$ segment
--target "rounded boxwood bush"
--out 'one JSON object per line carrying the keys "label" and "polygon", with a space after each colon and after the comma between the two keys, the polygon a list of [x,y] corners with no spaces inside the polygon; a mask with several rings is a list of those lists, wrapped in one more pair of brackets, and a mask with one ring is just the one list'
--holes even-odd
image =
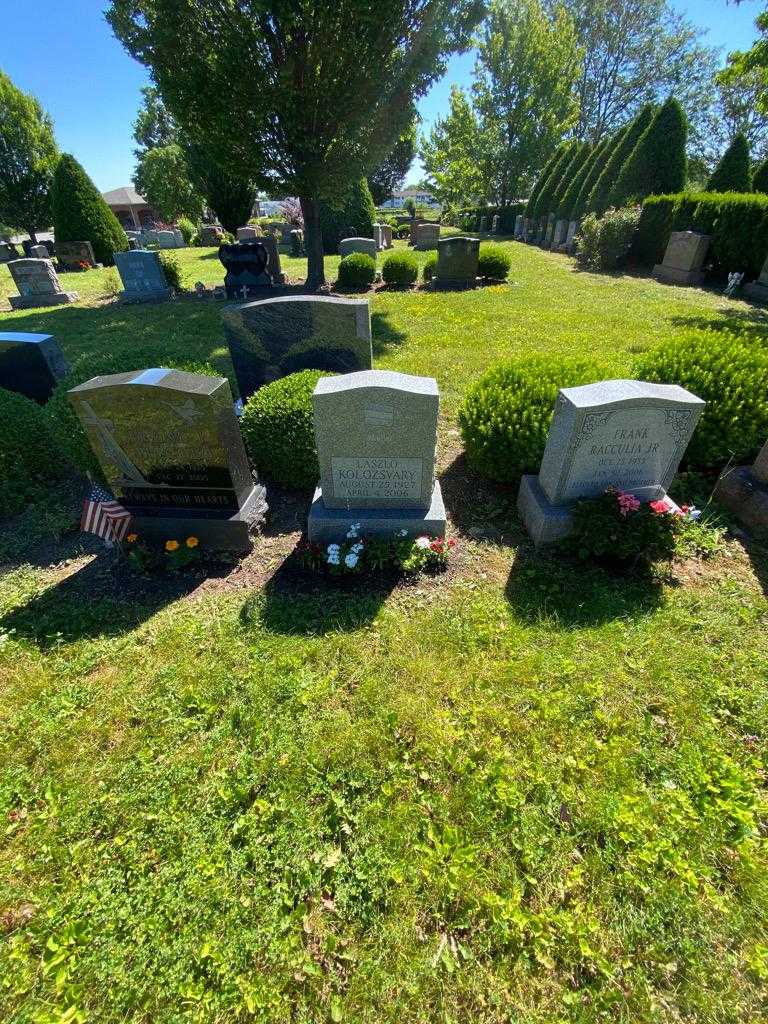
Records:
{"label": "rounded boxwood bush", "polygon": [[503,281],[507,279],[512,261],[509,251],[503,246],[497,243],[482,243],[479,248],[478,273],[481,278]]}
{"label": "rounded boxwood bush", "polygon": [[66,468],[66,459],[53,433],[44,407],[17,393],[0,388],[0,516],[9,516],[18,513],[29,503],[42,497],[50,483],[61,477]]}
{"label": "rounded boxwood bush", "polygon": [[375,260],[370,255],[363,253],[351,253],[340,260],[338,272],[338,285],[348,288],[359,290],[368,289],[374,281],[376,276],[376,267]]}
{"label": "rounded boxwood bush", "polygon": [[289,375],[264,386],[247,401],[240,423],[241,429],[246,448],[260,475],[266,479],[292,489],[307,489],[315,486],[319,478],[319,469],[315,444],[311,397],[318,380],[322,377],[332,375],[325,371],[309,369]]}
{"label": "rounded boxwood bush", "polygon": [[404,287],[409,287],[415,282],[418,276],[418,260],[415,254],[406,250],[391,252],[384,261],[382,271],[383,280],[389,285]]}
{"label": "rounded boxwood bush", "polygon": [[424,264],[422,271],[422,277],[425,282],[430,282],[436,274],[438,259],[437,255],[433,254],[428,256]]}
{"label": "rounded boxwood bush", "polygon": [[159,359],[156,351],[138,347],[129,352],[118,355],[111,353],[85,354],[75,360],[68,374],[58,382],[44,410],[50,429],[57,444],[70,462],[84,474],[88,473],[101,482],[105,482],[100,466],[77,416],[67,396],[68,390],[95,377],[119,373],[125,373],[159,365],[174,369],[217,376],[216,370],[208,364],[200,362]]}
{"label": "rounded boxwood bush", "polygon": [[720,467],[733,458],[735,462],[743,462],[755,454],[768,435],[768,346],[765,341],[746,332],[698,330],[681,339],[665,343],[641,357],[634,373],[639,380],[680,385],[707,402],[684,459],[685,464],[693,468]]}
{"label": "rounded boxwood bush", "polygon": [[557,395],[560,388],[600,381],[608,376],[604,367],[587,360],[569,360],[559,357],[539,355],[499,364],[491,368],[470,387],[460,408],[458,418],[468,462],[478,473],[500,482],[514,481],[527,472],[538,472],[543,453]]}

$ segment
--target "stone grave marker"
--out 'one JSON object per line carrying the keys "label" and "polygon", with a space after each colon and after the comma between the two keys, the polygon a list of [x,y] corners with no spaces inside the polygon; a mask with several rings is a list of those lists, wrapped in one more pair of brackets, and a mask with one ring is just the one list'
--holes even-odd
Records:
{"label": "stone grave marker", "polygon": [[18,296],[11,295],[9,299],[12,309],[23,309],[65,304],[78,300],[78,293],[62,291],[57,274],[50,259],[25,258],[9,261],[7,266],[19,292]]}
{"label": "stone grave marker", "polygon": [[330,543],[342,540],[353,523],[361,523],[360,534],[391,534],[404,529],[411,536],[445,536],[445,511],[439,482],[435,478],[435,453],[439,395],[436,381],[432,378],[411,376],[391,371],[372,370],[319,379],[313,394],[313,414],[321,480],[313,498],[308,520],[308,533],[311,543]]}
{"label": "stone grave marker", "polygon": [[500,216],[497,214],[493,216],[492,221],[491,232],[494,234],[499,234],[500,230]]}
{"label": "stone grave marker", "polygon": [[115,498],[134,515],[130,529],[141,537],[159,541],[176,540],[182,545],[190,535],[198,538],[202,549],[246,551],[250,548],[249,530],[263,519],[266,511],[265,493],[251,471],[236,417],[230,388],[226,378],[155,368],[93,378],[68,392],[68,396],[87,435]]}
{"label": "stone grave marker", "polygon": [[415,248],[420,251],[424,251],[437,249],[440,232],[440,225],[436,223],[423,223],[417,227],[415,238]]}
{"label": "stone grave marker", "polygon": [[[261,294],[272,286],[272,278],[267,268],[269,263],[269,253],[265,239],[260,239],[221,245],[219,249],[219,258],[226,271],[224,284],[227,297],[244,301],[249,297]],[[276,249],[276,241],[272,237],[272,244]]]}
{"label": "stone grave marker", "polygon": [[303,230],[294,228],[290,234],[290,254],[292,258],[299,258],[304,255],[304,235]]}
{"label": "stone grave marker", "polygon": [[382,234],[382,225],[375,223],[373,225],[373,235],[376,251],[380,251],[384,248]]}
{"label": "stone grave marker", "polygon": [[285,284],[285,276],[282,272],[281,267],[281,261],[277,238],[273,235],[269,234],[259,239],[259,240],[266,250],[267,254],[267,260],[266,271],[270,275],[273,284]]}
{"label": "stone grave marker", "polygon": [[520,215],[516,215],[514,230],[514,238],[517,240],[522,240],[525,236],[525,219],[521,213]]}
{"label": "stone grave marker", "polygon": [[568,223],[565,219],[560,219],[555,222],[555,225],[552,241],[552,249],[556,250],[565,243],[568,227]]}
{"label": "stone grave marker", "polygon": [[41,404],[46,403],[58,381],[68,373],[69,367],[57,342],[53,335],[45,334],[0,331],[0,387],[19,393]]}
{"label": "stone grave marker", "polygon": [[218,246],[224,238],[222,229],[214,225],[202,225],[199,230],[199,238],[201,246],[209,247]]}
{"label": "stone grave marker", "polygon": [[310,368],[344,373],[371,368],[372,362],[370,313],[368,300],[335,296],[290,295],[225,307],[222,311],[225,333],[241,396],[244,401],[265,384],[299,370]]}
{"label": "stone grave marker", "polygon": [[260,232],[255,226],[243,226],[236,229],[236,237],[237,241],[251,241],[260,238]]}
{"label": "stone grave marker", "polygon": [[51,257],[46,246],[41,243],[36,245],[31,245],[29,251],[30,258],[41,259],[47,259]]}
{"label": "stone grave marker", "polygon": [[571,253],[575,250],[575,238],[579,225],[579,221],[569,221],[568,228],[564,246],[566,252]]}
{"label": "stone grave marker", "polygon": [[339,244],[339,253],[342,258],[353,253],[363,253],[371,256],[375,261],[377,252],[375,240],[361,237],[349,237],[341,240]]}
{"label": "stone grave marker", "polygon": [[478,264],[480,240],[476,238],[454,236],[439,239],[437,243],[438,261],[434,281],[435,287],[462,288],[475,287],[478,273]]}
{"label": "stone grave marker", "polygon": [[171,294],[158,253],[150,250],[131,250],[114,254],[114,259],[124,287],[121,297],[125,302],[143,302],[169,299]]}
{"label": "stone grave marker", "polygon": [[92,267],[96,267],[96,261],[91,241],[69,241],[57,243],[57,261],[60,269],[69,271],[80,269],[81,264],[85,263]]}
{"label": "stone grave marker", "polygon": [[479,233],[482,234],[487,232],[487,216],[481,216],[479,223]]}
{"label": "stone grave marker", "polygon": [[174,249],[179,247],[178,240],[175,230],[169,230],[161,230],[157,231],[157,243],[161,249]]}
{"label": "stone grave marker", "polygon": [[380,226],[382,237],[382,245],[384,249],[389,249],[393,248],[393,230],[391,225],[387,224],[381,224]]}
{"label": "stone grave marker", "polygon": [[735,515],[759,538],[768,538],[768,441],[766,441],[754,464],[750,466],[740,466],[726,469],[718,481],[715,490],[715,498]]}
{"label": "stone grave marker", "polygon": [[610,380],[582,386],[560,389],[539,474],[523,476],[518,497],[518,507],[528,532],[537,545],[559,541],[571,531],[573,505],[578,499],[596,497],[612,486],[646,501],[667,498],[666,492],[676,472],[705,404],[701,399],[677,385],[662,385],[629,380]]}
{"label": "stone grave marker", "polygon": [[757,280],[746,285],[743,289],[744,294],[752,300],[763,304],[768,303],[768,256],[763,264],[760,274]]}
{"label": "stone grave marker", "polygon": [[542,247],[546,249],[551,249],[554,234],[555,222],[553,214],[549,214],[546,220],[546,224],[544,237]]}
{"label": "stone grave marker", "polygon": [[699,285],[703,279],[702,267],[711,240],[710,236],[691,231],[681,231],[671,233],[662,263],[654,266],[652,274],[657,280],[668,283],[683,285]]}

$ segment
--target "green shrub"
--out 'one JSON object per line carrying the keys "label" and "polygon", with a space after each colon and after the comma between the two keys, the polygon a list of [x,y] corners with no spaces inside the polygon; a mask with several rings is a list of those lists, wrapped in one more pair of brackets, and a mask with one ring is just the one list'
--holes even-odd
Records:
{"label": "green shrub", "polygon": [[422,270],[422,277],[424,282],[429,282],[432,280],[436,273],[438,261],[438,257],[436,254],[432,254],[427,257]]}
{"label": "green shrub", "polygon": [[196,225],[188,218],[182,217],[178,220],[177,225],[183,236],[186,246],[189,246],[193,244],[193,240],[197,231]]}
{"label": "green shrub", "polygon": [[419,267],[417,258],[413,252],[402,250],[390,253],[384,261],[382,269],[382,276],[386,284],[393,286],[408,287],[416,281]]}
{"label": "green shrub", "polygon": [[715,274],[724,277],[730,272],[744,271],[750,279],[757,277],[768,252],[768,196],[755,193],[679,193],[681,194],[651,196],[645,199],[632,251],[633,259],[642,264],[650,266],[662,261],[671,231],[695,230],[711,235],[712,241],[707,256]]}
{"label": "green shrub", "polygon": [[336,205],[324,201],[320,203],[320,224],[325,255],[337,254],[341,238],[350,237],[349,232],[355,237],[373,238],[373,224],[376,220],[375,207],[366,178],[362,179],[353,185],[346,199]]}
{"label": "green shrub", "polygon": [[763,162],[758,165],[754,173],[752,181],[752,190],[757,193],[768,194],[768,157]]}
{"label": "green shrub", "polygon": [[51,432],[58,446],[65,454],[68,460],[84,474],[90,473],[95,479],[104,482],[99,463],[92,451],[91,446],[67,397],[67,392],[76,386],[95,377],[128,372],[159,365],[190,372],[219,376],[217,372],[210,364],[192,361],[164,360],[159,363],[156,350],[137,347],[119,355],[108,353],[82,355],[74,361],[69,373],[59,381],[44,409]]}
{"label": "green shrub", "polygon": [[554,151],[542,169],[532,189],[524,210],[522,212],[529,218],[534,217],[536,202],[541,191],[547,179],[556,165],[560,162],[567,147],[567,143],[561,143]]}
{"label": "green shrub", "polygon": [[356,252],[343,257],[339,263],[338,274],[338,284],[343,287],[361,291],[369,288],[376,279],[376,264],[374,258],[367,254]]}
{"label": "green shrub", "polygon": [[532,207],[532,212],[528,215],[538,220],[546,216],[553,211],[553,197],[563,179],[563,177],[575,154],[578,143],[572,142],[566,144],[559,160],[555,163],[542,186]]}
{"label": "green shrub", "polygon": [[319,469],[315,444],[311,397],[318,380],[322,377],[332,375],[325,371],[304,370],[277,380],[264,386],[251,397],[246,404],[240,423],[245,446],[260,475],[268,480],[292,489],[307,489],[315,486],[319,478]]}
{"label": "green shrub", "polygon": [[670,560],[675,553],[677,537],[688,517],[675,513],[665,500],[641,501],[632,495],[609,488],[599,497],[578,501],[573,511],[573,533],[562,542],[562,547],[581,558],[628,569],[662,560]]}
{"label": "green shrub", "polygon": [[657,111],[624,164],[610,195],[610,205],[622,206],[632,202],[638,202],[648,195],[664,194],[679,191],[685,187],[687,164],[686,150],[687,138],[687,121],[681,105],[671,96]]}
{"label": "green shrub", "polygon": [[183,287],[181,273],[181,265],[177,255],[172,250],[160,250],[158,254],[168,285],[177,291],[181,291]]}
{"label": "green shrub", "polygon": [[61,477],[66,467],[66,459],[51,429],[46,409],[26,397],[0,388],[0,516],[15,515],[27,505],[41,499],[50,483]]}
{"label": "green shrub", "polygon": [[502,281],[507,279],[512,263],[510,252],[506,247],[497,243],[482,243],[479,248],[478,269],[479,276],[486,279]]}
{"label": "green shrub", "polygon": [[622,130],[614,146],[606,154],[603,166],[587,199],[586,211],[601,215],[612,205],[624,205],[620,203],[612,203],[611,196],[624,165],[634,149],[638,141],[650,124],[656,111],[652,104],[646,104],[639,112]]}
{"label": "green shrub", "polygon": [[525,472],[537,472],[542,458],[556,398],[560,388],[598,381],[608,376],[605,369],[598,364],[588,361],[574,361],[551,356],[538,355],[496,365],[483,374],[469,389],[459,411],[458,419],[468,462],[478,472],[492,479],[503,482],[515,481]]}
{"label": "green shrub", "polygon": [[409,225],[401,225],[393,230],[393,234],[395,238],[402,239],[408,239],[410,236],[410,229]]}
{"label": "green shrub", "polygon": [[751,191],[751,162],[749,145],[743,133],[738,132],[724,153],[717,165],[707,184],[706,191],[719,193],[726,192],[746,193]]}
{"label": "green shrub", "polygon": [[590,268],[606,271],[620,268],[626,264],[640,217],[640,209],[635,207],[625,207],[620,209],[609,209],[601,218],[591,212],[582,222],[576,241],[576,257],[581,264]]}
{"label": "green shrub", "polygon": [[699,330],[682,339],[666,343],[645,354],[638,363],[635,374],[638,379],[660,383],[681,385],[707,403],[685,457],[687,465],[694,468],[722,467],[731,457],[738,463],[751,458],[768,435],[768,344],[758,337],[745,333]]}
{"label": "green shrub", "polygon": [[114,264],[113,253],[128,250],[128,241],[124,230],[80,164],[70,154],[63,154],[59,161],[53,177],[52,204],[54,235],[59,242],[82,241],[91,242],[96,260],[106,266]]}

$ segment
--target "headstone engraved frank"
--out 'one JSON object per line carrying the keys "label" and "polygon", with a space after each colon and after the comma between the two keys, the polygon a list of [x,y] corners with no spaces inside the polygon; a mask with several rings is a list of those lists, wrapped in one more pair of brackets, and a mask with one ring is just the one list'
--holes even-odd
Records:
{"label": "headstone engraved frank", "polygon": [[539,474],[522,477],[518,499],[518,506],[527,530],[537,545],[560,540],[571,531],[571,508],[578,499],[598,496],[610,487],[629,492],[646,501],[664,498],[689,442],[705,404],[701,399],[677,385],[664,385],[628,380],[610,380],[582,386],[560,389]]}
{"label": "headstone engraved frank", "polygon": [[47,334],[12,332],[0,332],[0,387],[17,392],[41,404],[47,401],[57,383],[69,371],[69,367],[54,336]]}
{"label": "headstone engraved frank", "polygon": [[130,250],[114,253],[114,259],[124,287],[121,297],[125,302],[141,302],[170,299],[171,294],[158,253],[150,250]]}
{"label": "headstone engraved frank", "polygon": [[411,536],[443,536],[445,532],[445,512],[439,483],[435,478],[435,452],[439,396],[436,380],[388,371],[372,370],[319,379],[313,394],[313,412],[321,481],[315,493],[308,519],[308,532],[311,542],[328,543],[342,540],[352,523],[361,522],[361,534],[390,534],[403,529]]}
{"label": "headstone engraved frank", "polygon": [[132,530],[144,538],[185,541],[188,536],[196,536],[204,548],[244,551],[250,548],[249,530],[265,516],[264,488],[257,483],[251,471],[239,428],[227,379],[160,368],[92,378],[67,393],[117,500],[133,514]]}
{"label": "headstone engraved frank", "polygon": [[10,295],[9,300],[12,309],[23,309],[71,303],[78,299],[78,293],[62,291],[57,274],[50,259],[23,258],[9,261],[6,265],[19,292],[18,296]]}
{"label": "headstone engraved frank", "polygon": [[686,285],[699,285],[703,279],[702,269],[711,239],[710,236],[691,231],[671,232],[662,264],[654,265],[653,276],[660,281],[673,284]]}
{"label": "headstone engraved frank", "polygon": [[333,296],[293,295],[227,306],[222,311],[225,334],[236,375],[241,398],[245,401],[264,384],[302,369],[317,369],[344,373],[370,368],[372,364],[370,309],[368,300]]}

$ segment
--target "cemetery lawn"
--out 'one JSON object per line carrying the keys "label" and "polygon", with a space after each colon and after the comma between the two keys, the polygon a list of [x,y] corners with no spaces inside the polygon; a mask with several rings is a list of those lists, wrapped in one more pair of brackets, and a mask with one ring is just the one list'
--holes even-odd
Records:
{"label": "cemetery lawn", "polygon": [[[768,320],[757,308],[701,290],[672,288],[641,278],[580,273],[569,259],[513,243],[511,284],[460,294],[378,292],[372,299],[375,365],[437,377],[443,397],[439,451],[443,489],[460,551],[446,576],[403,583],[328,585],[291,569],[308,497],[272,492],[273,520],[243,564],[146,582],[71,529],[76,499],[67,492],[0,530],[0,1020],[17,1024],[90,1024],[252,1021],[531,1024],[620,1022],[733,1024],[767,1019],[768,887],[766,764],[768,749],[768,551],[730,535],[710,560],[683,560],[653,577],[627,580],[532,551],[516,519],[513,488],[488,486],[465,466],[455,425],[457,403],[476,374],[501,357],[532,352],[590,353],[615,376],[629,373],[635,353],[696,326],[750,327],[765,337]],[[62,275],[63,286],[82,295],[74,307],[1,314],[4,329],[55,333],[67,356],[141,346],[165,358],[205,360],[232,377],[216,302],[187,299],[164,305],[121,307],[108,298],[110,270]],[[212,249],[179,253],[186,281],[221,282],[222,270]],[[8,271],[0,266],[0,299],[11,292]],[[688,497],[701,497],[701,482],[682,480]],[[288,275],[300,278],[303,261],[284,260]]]}

